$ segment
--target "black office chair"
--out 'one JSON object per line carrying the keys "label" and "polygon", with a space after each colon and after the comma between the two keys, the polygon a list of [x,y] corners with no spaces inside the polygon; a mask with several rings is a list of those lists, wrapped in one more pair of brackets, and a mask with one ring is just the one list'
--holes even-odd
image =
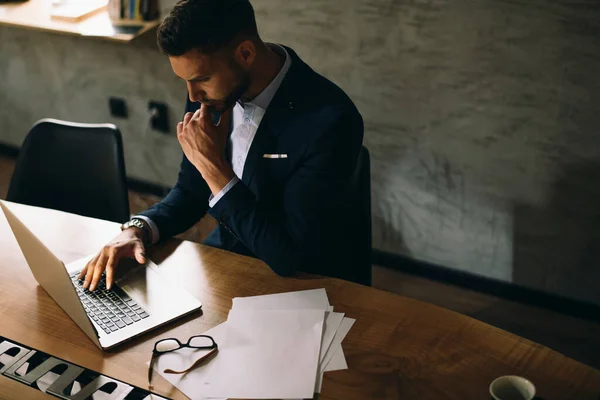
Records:
{"label": "black office chair", "polygon": [[358,233],[356,248],[355,260],[353,273],[354,277],[353,281],[364,285],[371,286],[372,278],[372,233],[371,210],[371,192],[370,169],[370,157],[368,149],[363,146],[360,151],[356,169],[352,178],[351,191],[353,195],[358,197],[357,203],[359,218],[355,219],[353,227]]}
{"label": "black office chair", "polygon": [[130,218],[127,186],[121,133],[117,127],[111,124],[81,124],[49,119],[42,119],[33,126],[23,143],[9,187],[7,200],[24,204],[43,207],[116,222],[125,222]]}

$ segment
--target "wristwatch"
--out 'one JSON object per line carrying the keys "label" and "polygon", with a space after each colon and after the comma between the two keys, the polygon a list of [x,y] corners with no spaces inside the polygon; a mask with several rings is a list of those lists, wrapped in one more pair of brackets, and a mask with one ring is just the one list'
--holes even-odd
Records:
{"label": "wristwatch", "polygon": [[121,230],[123,230],[127,229],[131,227],[136,227],[142,230],[144,238],[143,239],[144,244],[149,244],[150,242],[150,233],[144,221],[138,218],[133,218],[122,225],[121,226]]}

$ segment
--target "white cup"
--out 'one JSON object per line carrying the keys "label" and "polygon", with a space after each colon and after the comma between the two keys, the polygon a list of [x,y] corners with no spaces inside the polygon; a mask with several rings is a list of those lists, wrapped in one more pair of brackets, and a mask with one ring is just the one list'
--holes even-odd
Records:
{"label": "white cup", "polygon": [[496,379],[490,384],[489,390],[493,399],[498,400],[533,400],[536,392],[535,386],[528,380],[519,376],[503,376]]}

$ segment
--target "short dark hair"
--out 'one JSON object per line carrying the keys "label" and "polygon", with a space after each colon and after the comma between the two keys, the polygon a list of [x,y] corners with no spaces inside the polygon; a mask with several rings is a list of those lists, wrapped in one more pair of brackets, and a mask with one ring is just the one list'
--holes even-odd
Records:
{"label": "short dark hair", "polygon": [[223,48],[239,35],[258,37],[257,27],[253,7],[248,0],[180,0],[169,14],[162,22],[157,32],[158,45],[162,52],[170,56],[180,56],[191,50],[196,49],[205,54],[211,54]]}

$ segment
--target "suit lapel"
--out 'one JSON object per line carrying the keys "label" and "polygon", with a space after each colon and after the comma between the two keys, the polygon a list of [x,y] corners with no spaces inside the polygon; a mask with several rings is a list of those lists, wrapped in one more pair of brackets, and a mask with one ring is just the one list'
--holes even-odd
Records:
{"label": "suit lapel", "polygon": [[269,141],[281,131],[294,115],[296,110],[294,96],[298,92],[295,87],[298,82],[301,82],[301,76],[304,64],[294,52],[290,48],[285,48],[292,59],[292,64],[281,85],[267,109],[258,129],[249,151],[244,167],[242,182],[249,187],[257,167],[267,148]]}

